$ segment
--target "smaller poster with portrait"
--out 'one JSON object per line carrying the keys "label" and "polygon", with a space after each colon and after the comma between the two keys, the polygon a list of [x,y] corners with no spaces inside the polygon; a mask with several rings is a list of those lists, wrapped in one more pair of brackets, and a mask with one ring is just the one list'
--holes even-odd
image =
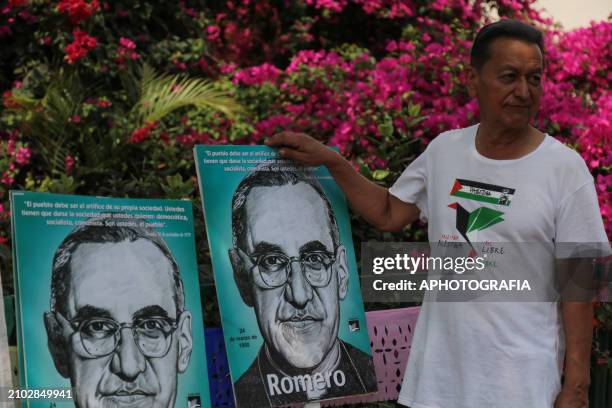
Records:
{"label": "smaller poster with portrait", "polygon": [[265,146],[225,146],[196,146],[195,155],[217,292],[235,398],[238,408],[279,406],[339,398],[373,392],[377,389],[351,234],[350,221],[345,197],[325,168],[307,168],[277,156],[276,150]]}
{"label": "smaller poster with portrait", "polygon": [[24,407],[120,407],[165,408],[210,407],[203,324],[196,259],[192,208],[190,201],[174,200],[108,198],[11,191],[11,205],[21,390],[29,390],[28,399],[21,402]]}

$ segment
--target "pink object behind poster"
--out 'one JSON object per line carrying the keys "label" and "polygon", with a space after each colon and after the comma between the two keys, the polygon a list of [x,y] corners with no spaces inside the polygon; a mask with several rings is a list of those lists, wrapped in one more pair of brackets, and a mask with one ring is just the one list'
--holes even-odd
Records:
{"label": "pink object behind poster", "polygon": [[344,398],[320,402],[322,406],[339,406],[347,404],[382,401],[392,401],[397,400],[410,350],[414,330],[420,308],[416,307],[366,312],[366,317],[379,392],[362,396]]}

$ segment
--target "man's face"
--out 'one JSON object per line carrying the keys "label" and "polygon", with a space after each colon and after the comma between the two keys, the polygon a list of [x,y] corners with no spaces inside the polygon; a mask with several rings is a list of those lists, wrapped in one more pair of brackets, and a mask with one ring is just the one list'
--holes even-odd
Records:
{"label": "man's face", "polygon": [[542,90],[541,80],[543,71],[543,58],[538,45],[510,38],[498,38],[489,44],[489,53],[490,57],[479,70],[472,68],[469,77],[469,86],[470,94],[477,97],[482,123],[486,122],[496,125],[503,129],[524,129],[535,116],[539,109]]}
{"label": "man's face", "polygon": [[[105,357],[85,358],[73,351],[82,345],[78,333],[70,336],[69,343],[71,347],[69,369],[75,402],[81,407],[109,408],[130,407],[164,408],[174,406],[177,382],[177,371],[184,371],[188,363],[191,347],[190,314],[185,312],[178,317],[173,295],[175,291],[172,279],[171,263],[153,243],[143,239],[132,242],[108,243],[86,243],[79,246],[72,257],[70,289],[68,299],[68,311],[66,319],[70,321],[93,321],[97,318],[111,319],[118,323],[130,324],[152,318],[168,318],[176,321],[178,328],[167,337],[170,343],[168,353],[161,357],[147,357],[136,343],[133,331],[128,328],[119,329],[120,339],[115,351]],[[93,324],[92,329],[101,332],[105,326]]]}
{"label": "man's face", "polygon": [[[276,187],[256,187],[252,189],[246,201],[247,225],[245,250],[250,254],[274,253],[293,258],[288,267],[287,283],[279,287],[266,289],[254,284],[253,289],[254,306],[261,333],[271,351],[281,356],[296,368],[309,368],[318,365],[327,354],[336,341],[339,321],[339,302],[347,293],[347,274],[344,250],[341,246],[336,255],[336,260],[328,269],[331,274],[330,283],[323,287],[313,287],[307,280],[300,264],[296,259],[314,252],[334,253],[334,245],[328,224],[328,214],[324,201],[311,186],[305,183]],[[250,279],[261,280],[256,266]]]}

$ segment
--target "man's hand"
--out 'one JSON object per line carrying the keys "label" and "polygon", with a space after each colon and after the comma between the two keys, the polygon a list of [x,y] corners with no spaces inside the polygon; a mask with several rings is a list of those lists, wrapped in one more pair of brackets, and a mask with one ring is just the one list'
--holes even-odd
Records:
{"label": "man's hand", "polygon": [[303,133],[298,133],[286,131],[275,134],[269,138],[265,139],[264,143],[269,146],[280,146],[279,153],[282,157],[294,160],[302,164],[309,166],[330,165],[336,161],[342,161],[341,157],[334,151],[330,149],[320,142],[309,136]]}
{"label": "man's hand", "polygon": [[387,189],[370,181],[355,171],[352,165],[339,154],[306,134],[290,132],[281,132],[265,140],[266,146],[280,146],[279,154],[283,157],[294,160],[308,166],[314,166],[325,165],[339,186],[345,194],[353,210],[362,216],[378,229],[386,231],[399,231],[406,225],[418,218],[419,210],[413,203],[405,203],[390,194]]}
{"label": "man's hand", "polygon": [[564,386],[561,391],[558,395],[555,402],[554,408],[588,408],[589,404],[588,397],[588,387],[574,387]]}

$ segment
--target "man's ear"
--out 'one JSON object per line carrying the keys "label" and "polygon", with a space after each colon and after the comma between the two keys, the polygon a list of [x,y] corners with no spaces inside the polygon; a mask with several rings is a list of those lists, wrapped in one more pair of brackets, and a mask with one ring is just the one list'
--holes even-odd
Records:
{"label": "man's ear", "polygon": [[476,97],[477,95],[477,89],[479,74],[478,70],[474,67],[472,66],[468,66],[467,71],[467,89],[470,97]]}
{"label": "man's ear", "polygon": [[68,343],[63,331],[62,326],[58,319],[57,315],[53,312],[44,312],[44,322],[48,339],[48,347],[57,371],[63,378],[69,378],[70,374],[69,365],[69,358],[70,352]]}
{"label": "man's ear", "polygon": [[251,283],[248,268],[246,263],[242,256],[240,248],[230,248],[228,253],[233,270],[234,279],[243,301],[247,306],[252,307],[253,303],[251,289]]}
{"label": "man's ear", "polygon": [[181,374],[186,371],[188,367],[193,347],[192,326],[191,318],[192,319],[191,313],[187,311],[183,311],[180,316],[177,329],[178,335],[178,345],[179,349],[178,358],[178,370]]}
{"label": "man's ear", "polygon": [[339,299],[342,300],[346,297],[348,290],[349,277],[347,261],[346,256],[346,251],[344,246],[340,245],[336,252],[336,260],[334,266],[337,272],[338,286],[338,291]]}

